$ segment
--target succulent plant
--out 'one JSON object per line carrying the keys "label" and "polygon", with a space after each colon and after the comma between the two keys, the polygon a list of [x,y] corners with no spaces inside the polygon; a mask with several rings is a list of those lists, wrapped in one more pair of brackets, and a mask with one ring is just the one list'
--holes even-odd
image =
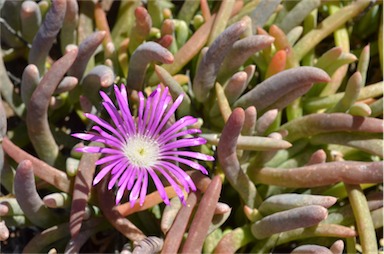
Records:
{"label": "succulent plant", "polygon": [[383,207],[383,118],[383,34],[382,7],[379,1],[326,1],[314,0],[292,1],[273,0],[173,1],[168,0],[126,1],[26,0],[22,1],[0,0],[1,47],[0,156],[1,182],[0,209],[0,241],[4,252],[38,252],[205,253],[267,253],[272,252],[311,253],[375,253],[382,249]]}

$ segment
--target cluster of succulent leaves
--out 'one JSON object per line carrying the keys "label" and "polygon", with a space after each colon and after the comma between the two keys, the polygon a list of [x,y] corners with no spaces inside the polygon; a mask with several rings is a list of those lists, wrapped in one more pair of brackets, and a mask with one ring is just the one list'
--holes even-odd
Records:
{"label": "cluster of succulent leaves", "polygon": [[[0,211],[0,237],[4,251],[29,252],[57,251],[71,253],[90,251],[95,252],[174,253],[178,252],[251,253],[283,252],[302,253],[375,253],[382,242],[383,212],[382,189],[383,173],[382,152],[383,64],[382,59],[383,31],[381,3],[373,1],[325,1],[315,0],[291,1],[272,0],[174,1],[162,0],[132,1],[79,1],[73,0],[9,1],[0,1],[1,15],[1,51],[0,74],[2,104],[0,118],[2,145],[0,152],[1,184]],[[137,104],[137,90],[149,92],[159,83],[169,87],[173,99],[182,93],[186,96],[175,117],[192,115],[200,119],[198,124],[208,142],[200,151],[216,156],[216,161],[205,165],[212,175],[204,176],[197,172],[189,172],[199,190],[188,195],[187,206],[182,206],[176,196],[169,206],[165,206],[155,191],[147,196],[144,206],[125,204],[115,206],[113,192],[106,190],[105,183],[91,186],[98,154],[77,154],[72,150],[80,144],[69,134],[91,128],[92,123],[83,116],[85,112],[103,115],[99,94],[100,88],[110,94],[112,83],[126,83],[134,111]]]}

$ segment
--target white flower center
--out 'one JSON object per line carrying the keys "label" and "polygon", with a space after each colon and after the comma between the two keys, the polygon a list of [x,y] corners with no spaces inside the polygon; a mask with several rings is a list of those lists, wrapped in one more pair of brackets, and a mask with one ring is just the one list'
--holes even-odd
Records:
{"label": "white flower center", "polygon": [[122,149],[125,155],[129,160],[132,164],[138,167],[150,167],[154,165],[157,161],[159,153],[159,147],[158,143],[154,140],[145,136],[140,135],[136,135],[129,138],[126,143]]}

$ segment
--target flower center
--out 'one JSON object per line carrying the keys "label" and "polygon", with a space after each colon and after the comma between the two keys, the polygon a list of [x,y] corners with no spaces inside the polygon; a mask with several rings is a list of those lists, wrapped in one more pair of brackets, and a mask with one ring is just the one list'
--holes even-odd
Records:
{"label": "flower center", "polygon": [[136,135],[129,138],[123,148],[123,152],[132,164],[138,167],[143,167],[145,168],[153,166],[157,162],[159,153],[159,147],[158,143],[154,140],[145,136],[141,135]]}

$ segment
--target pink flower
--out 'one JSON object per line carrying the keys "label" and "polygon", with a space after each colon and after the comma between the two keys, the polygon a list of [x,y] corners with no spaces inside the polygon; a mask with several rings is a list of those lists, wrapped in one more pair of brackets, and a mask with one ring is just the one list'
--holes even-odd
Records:
{"label": "pink flower", "polygon": [[111,175],[107,189],[111,189],[117,185],[116,204],[120,203],[125,191],[130,191],[129,200],[133,206],[138,197],[142,206],[147,193],[148,177],[152,178],[154,184],[165,203],[169,205],[169,199],[158,175],[162,175],[174,189],[183,204],[185,204],[183,189],[187,192],[197,190],[192,180],[177,164],[182,163],[207,175],[207,170],[194,160],[213,161],[214,157],[204,154],[186,150],[190,147],[197,146],[207,143],[203,137],[184,137],[200,133],[200,129],[186,129],[186,127],[196,123],[197,119],[191,116],[184,116],[168,127],[167,123],[182,101],[183,96],[179,96],[173,104],[167,88],[163,89],[159,86],[145,99],[143,94],[139,91],[139,100],[138,115],[136,121],[129,108],[126,88],[122,84],[120,90],[115,84],[114,88],[118,109],[106,93],[100,92],[101,96],[104,100],[103,105],[112,120],[112,124],[92,114],[86,114],[86,117],[95,122],[91,132],[73,134],[73,136],[86,141],[96,141],[104,144],[104,147],[88,146],[76,149],[78,151],[88,153],[101,153],[105,155],[95,163],[104,166],[94,179],[93,184],[99,183],[107,174]]}

